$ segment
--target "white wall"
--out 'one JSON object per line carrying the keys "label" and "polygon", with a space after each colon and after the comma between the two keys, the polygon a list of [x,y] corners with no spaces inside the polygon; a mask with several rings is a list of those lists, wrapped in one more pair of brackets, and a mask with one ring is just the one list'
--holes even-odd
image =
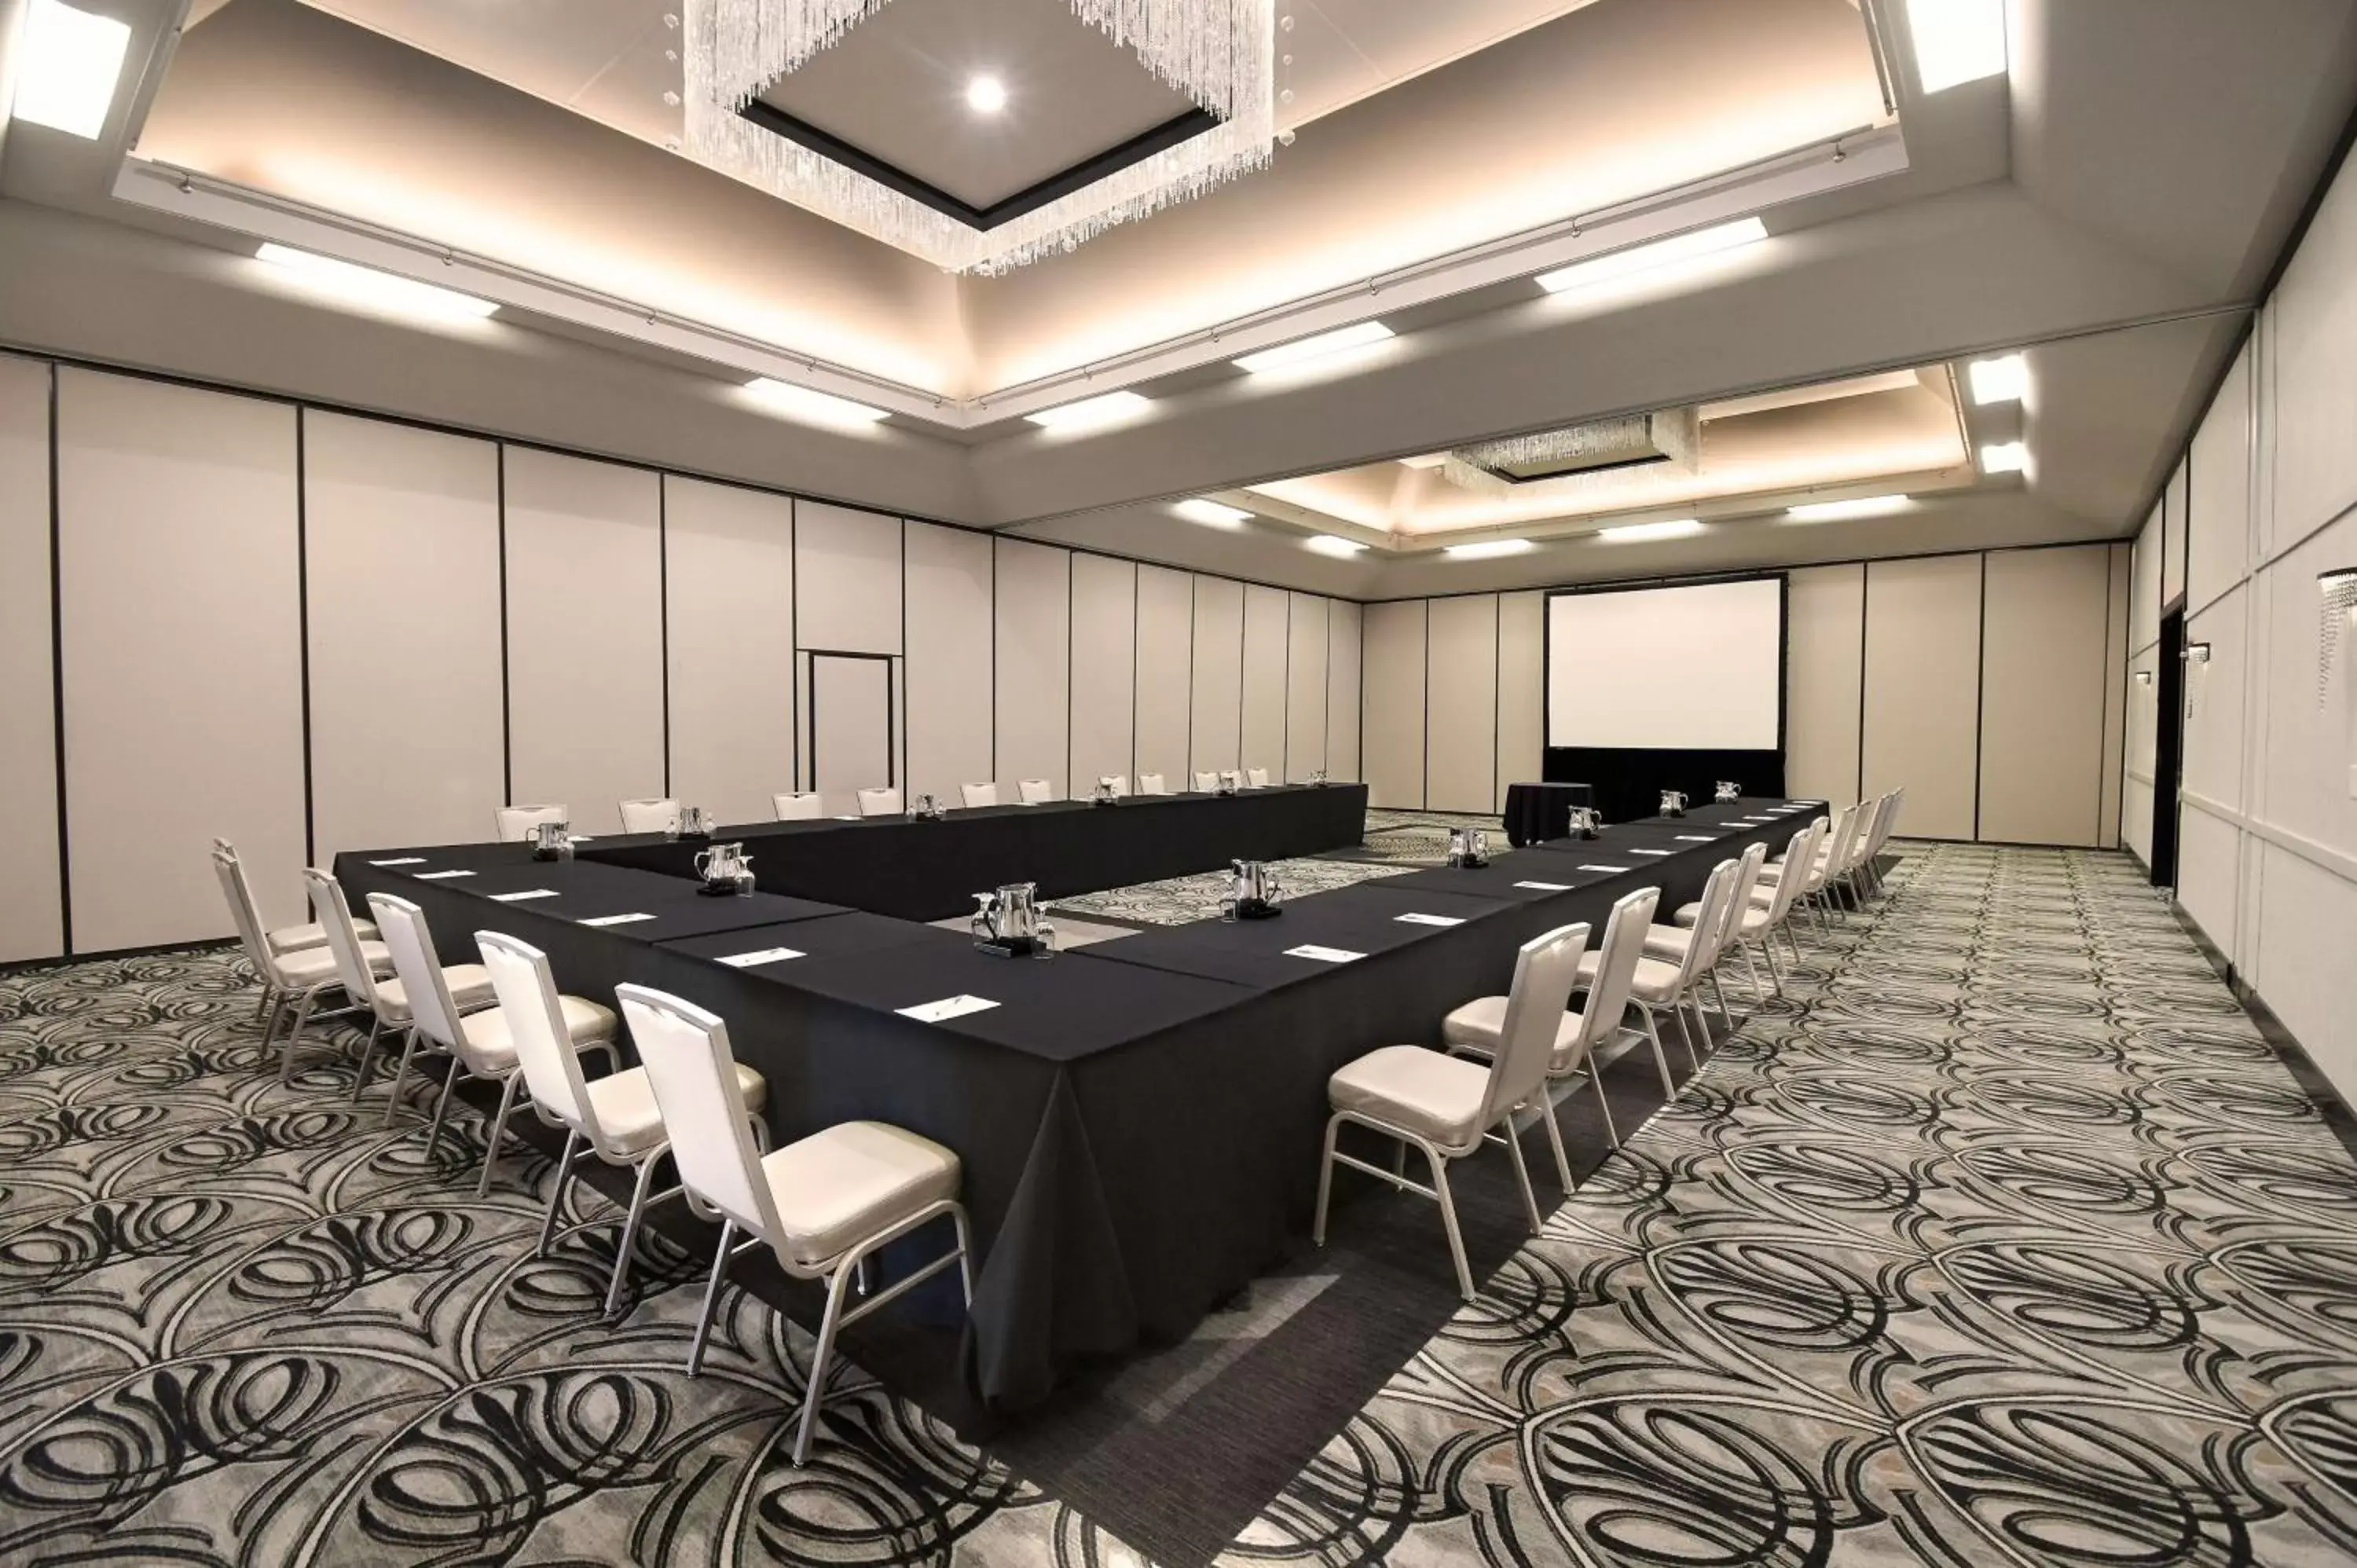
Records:
{"label": "white wall", "polygon": [[[2357,1100],[2357,626],[2341,619],[2337,660],[2319,666],[2325,618],[2318,575],[2357,566],[2357,446],[2347,435],[2357,417],[2357,172],[2343,169],[2191,441],[2181,550],[2189,643],[2208,643],[2210,661],[2188,666],[2177,896],[2180,906],[2348,1099]],[[2150,668],[2151,650],[2139,641],[2129,668]],[[2150,758],[2142,736],[2131,748],[2131,768]],[[2131,781],[2125,810],[2133,814],[2140,795]],[[2148,854],[2149,835],[2130,841]]]}
{"label": "white wall", "polygon": [[[238,843],[268,919],[303,918],[299,869],[352,849],[482,840],[503,800],[557,800],[587,831],[613,830],[619,799],[669,793],[736,821],[765,819],[772,793],[812,787],[812,659],[834,651],[874,658],[823,669],[839,710],[826,716],[833,809],[850,810],[852,789],[888,781],[955,801],[961,784],[1157,772],[1178,790],[1193,768],[1235,768],[1248,736],[1272,774],[1360,776],[1361,606],[1252,586],[1219,578],[395,422],[0,354],[0,808],[22,825],[0,914],[0,962],[222,938],[231,925],[204,851],[216,834]],[[51,661],[51,490],[58,520],[60,664]],[[65,714],[62,776],[52,715]]]}

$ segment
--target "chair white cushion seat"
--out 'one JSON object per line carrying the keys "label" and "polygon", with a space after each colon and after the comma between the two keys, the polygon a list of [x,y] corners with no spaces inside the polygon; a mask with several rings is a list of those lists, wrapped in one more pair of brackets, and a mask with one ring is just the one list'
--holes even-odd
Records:
{"label": "chair white cushion seat", "polygon": [[1345,1066],[1329,1079],[1329,1101],[1334,1110],[1349,1112],[1422,1135],[1445,1147],[1460,1147],[1470,1144],[1481,1131],[1478,1124],[1491,1069],[1489,1066],[1415,1046],[1404,1045],[1380,1048]]}
{"label": "chair white cushion seat", "polygon": [[[481,964],[464,963],[444,966],[443,976],[453,1004],[463,1011],[488,1005],[493,999],[493,990],[488,970]],[[382,1015],[389,1022],[405,1022],[412,1017],[404,989],[398,976],[376,983]]]}
{"label": "chair white cushion seat", "polygon": [[[1780,860],[1763,865],[1759,875],[1761,881],[1771,884],[1780,882],[1786,866],[1786,862]],[[1820,850],[1814,858],[1814,867],[1821,870],[1828,864],[1829,851]]]}
{"label": "chair white cushion seat", "polygon": [[[584,1087],[590,1109],[610,1153],[627,1159],[666,1144],[667,1133],[648,1073],[643,1068],[634,1068],[587,1082]],[[739,1062],[736,1066],[738,1092],[748,1111],[759,1112],[766,1101],[766,1083],[760,1072]]]}
{"label": "chair white cushion seat", "polygon": [[1695,940],[1695,930],[1682,925],[1663,926],[1654,925],[1648,928],[1643,949],[1646,955],[1674,963],[1683,962]]}
{"label": "chair white cushion seat", "polygon": [[864,1238],[887,1230],[937,1202],[956,1197],[961,1173],[958,1156],[947,1148],[899,1127],[873,1121],[839,1123],[767,1155],[760,1162],[784,1234],[780,1239],[787,1255],[799,1264],[815,1267],[835,1258]]}
{"label": "chair white cushion seat", "polygon": [[[1502,1031],[1510,997],[1502,994],[1478,998],[1455,1009],[1443,1021],[1444,1042],[1494,1057]],[[1550,1060],[1550,1072],[1560,1073],[1567,1069],[1584,1021],[1580,1010],[1567,1010],[1558,1023]]]}
{"label": "chair white cushion seat", "polygon": [[[337,971],[333,953],[324,946],[279,955],[274,963],[287,984],[299,989],[336,980]],[[393,966],[389,950],[382,941],[365,940],[358,945],[361,960],[370,965],[372,975],[389,973]]]}
{"label": "chair white cushion seat", "polygon": [[[457,1022],[466,1035],[469,1066],[480,1073],[500,1073],[513,1069],[519,1061],[505,1010],[495,1007],[466,1015]],[[598,1041],[610,1041],[616,1036],[616,1013],[587,999],[567,994],[558,998],[571,1043],[577,1047]]]}
{"label": "chair white cushion seat", "polygon": [[[325,946],[327,940],[324,927],[316,923],[281,928],[266,932],[266,939],[273,952],[280,955]],[[362,940],[374,940],[381,935],[373,922],[354,920],[356,935]]]}
{"label": "chair white cushion seat", "polygon": [[[1669,961],[1646,954],[1638,960],[1631,983],[1631,993],[1648,1003],[1667,1004],[1677,993],[1683,970],[1682,962]],[[1577,986],[1584,988],[1591,985],[1598,971],[1600,950],[1592,949],[1582,958]],[[1650,943],[1652,932],[1665,929],[1659,927],[1648,927]]]}

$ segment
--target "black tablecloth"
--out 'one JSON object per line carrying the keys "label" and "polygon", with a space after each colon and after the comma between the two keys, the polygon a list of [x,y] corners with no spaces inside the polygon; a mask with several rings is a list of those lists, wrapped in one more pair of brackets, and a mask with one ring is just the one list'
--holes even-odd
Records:
{"label": "black tablecloth", "polygon": [[[981,1263],[963,1352],[966,1389],[979,1405],[1007,1412],[1038,1403],[1082,1362],[1183,1338],[1210,1309],[1277,1261],[1310,1218],[1330,1072],[1369,1048],[1434,1040],[1441,1016],[1469,997],[1505,990],[1521,941],[1573,919],[1601,927],[1614,899],[1635,886],[1660,885],[1665,910],[1697,897],[1712,865],[1759,839],[1781,848],[1808,818],[1801,809],[1738,823],[1776,802],[1750,800],[1497,856],[1484,870],[1419,872],[1294,900],[1272,921],[1201,923],[1122,938],[1043,961],[985,957],[962,934],[787,898],[703,899],[680,881],[622,867],[528,861],[511,845],[343,855],[336,868],[350,893],[391,887],[425,906],[446,961],[473,958],[473,930],[505,929],[548,950],[561,988],[606,1001],[622,978],[675,992],[726,1017],[737,1056],[769,1079],[771,1128],[786,1141],[847,1119],[874,1118],[906,1126],[958,1151]],[[955,995],[985,996],[999,1005],[939,1024],[918,1023],[897,1009]],[[656,919],[605,928],[582,926],[573,911],[652,913]],[[1364,954],[1340,964],[1286,956],[1311,943]],[[560,898],[494,904],[484,895],[544,886]],[[802,955],[737,969],[720,960],[781,948]],[[473,868],[475,877],[419,881],[414,872]],[[416,855],[414,866],[370,864]]]}
{"label": "black tablecloth", "polygon": [[[974,895],[1008,883],[1035,882],[1043,899],[1067,897],[1222,868],[1235,858],[1273,860],[1354,846],[1362,841],[1368,791],[1362,783],[1250,789],[1232,797],[1185,795],[1129,798],[1109,807],[1072,801],[952,811],[938,822],[893,818],[743,824],[720,827],[716,840],[745,843],[760,888],[925,922],[973,911]],[[587,860],[691,876],[694,856],[706,843],[636,835],[597,840],[577,852]]]}
{"label": "black tablecloth", "polygon": [[1594,804],[1592,787],[1582,783],[1524,782],[1509,785],[1503,815],[1504,824],[1512,845],[1520,847],[1563,836],[1569,829],[1569,811],[1576,806],[1584,807]]}

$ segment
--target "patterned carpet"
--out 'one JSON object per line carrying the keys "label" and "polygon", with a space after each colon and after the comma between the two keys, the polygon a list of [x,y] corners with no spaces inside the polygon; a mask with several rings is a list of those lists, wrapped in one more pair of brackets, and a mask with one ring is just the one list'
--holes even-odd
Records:
{"label": "patterned carpet", "polygon": [[1765,1013],[1519,1254],[1265,1511],[1227,1559],[1241,1563],[2270,1565],[2345,1563],[2357,1557],[2357,1167],[2132,864],[2120,855],[1944,846],[1910,855],[1892,909],[1859,929],[1803,1004]]}

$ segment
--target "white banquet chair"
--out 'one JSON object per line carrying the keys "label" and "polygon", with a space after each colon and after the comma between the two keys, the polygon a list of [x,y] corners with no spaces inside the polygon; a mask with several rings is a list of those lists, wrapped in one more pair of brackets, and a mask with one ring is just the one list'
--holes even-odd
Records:
{"label": "white banquet chair", "polygon": [[1049,802],[1053,798],[1053,788],[1050,781],[1043,779],[1018,779],[1019,797],[1024,804],[1030,805]]}
{"label": "white banquet chair", "polygon": [[858,814],[863,817],[873,818],[900,815],[904,811],[901,790],[896,788],[862,789],[857,791]]}
{"label": "white banquet chair", "polygon": [[[1752,908],[1752,896],[1768,850],[1765,842],[1749,844],[1738,860],[1734,886],[1721,904],[1718,922],[1712,928],[1702,927],[1700,902],[1694,906],[1695,919],[1654,926],[1645,939],[1645,955],[1674,962],[1684,961],[1690,949],[1699,942],[1705,950],[1697,958],[1694,996],[1699,1020],[1703,986],[1706,983],[1730,1031],[1739,1026],[1727,1001],[1718,968],[1730,946],[1741,952],[1748,967],[1752,964],[1748,951],[1741,948],[1740,932],[1745,912]],[[1749,968],[1749,979],[1755,1004],[1767,994],[1755,967]],[[1709,1039],[1706,1022],[1704,1038]]]}
{"label": "white banquet chair", "polygon": [[1000,803],[998,788],[996,782],[962,783],[961,794],[963,803],[965,808],[995,807]]}
{"label": "white banquet chair", "polygon": [[569,810],[563,804],[542,804],[538,805],[511,805],[498,808],[494,813],[497,836],[500,842],[522,842],[530,838],[537,826],[544,822],[569,823]]}
{"label": "white banquet chair", "polygon": [[778,792],[772,798],[775,819],[781,822],[816,820],[823,816],[823,798],[819,792]]}
{"label": "white banquet chair", "polygon": [[[356,1073],[350,1097],[356,1102],[365,1088],[381,1038],[405,1031],[412,1021],[406,993],[387,956],[380,964],[369,962],[345,894],[331,874],[311,867],[304,873],[314,911],[328,932],[328,950],[333,955],[345,994],[371,1014],[371,1027]],[[444,983],[458,1009],[468,1012],[492,1004],[489,972],[479,964],[443,965]]]}
{"label": "white banquet chair", "polygon": [[1163,774],[1157,773],[1140,773],[1137,782],[1137,793],[1143,797],[1167,796],[1169,792]]}
{"label": "white banquet chair", "polygon": [[1103,776],[1100,782],[1110,786],[1112,793],[1115,799],[1128,798],[1132,793],[1129,777],[1123,775]]}
{"label": "white banquet chair", "polygon": [[676,831],[680,816],[680,802],[673,798],[622,800],[618,805],[623,832],[630,833],[670,832]]}
{"label": "white banquet chair", "polygon": [[1220,785],[1220,775],[1215,771],[1204,771],[1199,770],[1193,773],[1194,793],[1211,794],[1218,792]]}
{"label": "white banquet chair", "polygon": [[[1795,877],[1772,883],[1756,879],[1748,901],[1734,907],[1734,923],[1727,936],[1743,954],[1757,1000],[1764,1001],[1756,968],[1752,967],[1750,949],[1756,942],[1777,996],[1784,994],[1784,981],[1776,959],[1773,938],[1784,928],[1803,879]],[[1827,825],[1826,819],[1818,816],[1801,830],[1787,845],[1786,859],[1808,863]],[[1672,916],[1675,924],[1691,927],[1700,916],[1701,905],[1697,902],[1684,906]]]}
{"label": "white banquet chair", "polygon": [[1266,768],[1256,768],[1246,770],[1246,784],[1248,788],[1258,789],[1269,788],[1270,783],[1270,774]]}
{"label": "white banquet chair", "polygon": [[[296,1040],[314,1015],[318,998],[327,990],[342,988],[335,954],[325,944],[282,952],[273,950],[238,856],[217,843],[211,857],[241,941],[263,984],[264,1043],[264,1049],[275,1035],[278,1020],[291,999],[296,1009],[283,1048],[280,1076],[282,1083],[287,1076]],[[358,955],[372,967],[389,967],[391,961],[386,947],[378,940],[361,942]],[[354,1014],[362,1003],[348,994],[345,1006],[318,1016],[336,1017]]]}
{"label": "white banquet chair", "polygon": [[[1545,1102],[1544,1081],[1587,932],[1583,925],[1557,929],[1523,944],[1520,951],[1494,1057],[1487,1066],[1413,1044],[1382,1047],[1333,1073],[1312,1240],[1324,1245],[1333,1166],[1342,1164],[1435,1200],[1440,1208],[1461,1294],[1469,1302],[1476,1295],[1447,1176],[1448,1164],[1480,1151],[1490,1130],[1502,1126],[1534,1236],[1543,1224],[1512,1116],[1534,1098]],[[1430,1188],[1337,1150],[1338,1134],[1345,1122],[1363,1126],[1422,1151],[1433,1176]]]}
{"label": "white banquet chair", "polygon": [[[1674,1013],[1694,1064],[1699,1069],[1701,1053],[1682,1006],[1695,982],[1700,960],[1706,948],[1695,944],[1683,961],[1674,961],[1641,955],[1631,981],[1630,1000],[1641,1013],[1667,1099],[1675,1099],[1676,1088],[1658,1031],[1658,1011],[1666,1008]],[[1737,859],[1720,861],[1706,883],[1697,923],[1723,921],[1725,908],[1741,865]],[[1592,986],[1598,954],[1584,961],[1580,988]],[[1649,926],[1648,935],[1660,929]]]}
{"label": "white banquet chair", "polygon": [[[899,1127],[873,1121],[842,1122],[766,1155],[758,1155],[746,1110],[733,1087],[740,1081],[723,1019],[675,996],[627,982],[616,992],[670,1134],[682,1184],[692,1197],[720,1215],[724,1225],[688,1356],[687,1371],[697,1375],[726,1267],[736,1252],[766,1244],[789,1276],[826,1282],[827,1300],[806,1380],[807,1391],[791,1458],[797,1467],[807,1460],[836,1333],[954,1263],[959,1268],[967,1305],[973,1301],[967,1217],[959,1198],[961,1165],[955,1152]],[[866,1258],[945,1213],[952,1219],[957,1242],[952,1250],[845,1312],[844,1295]]]}
{"label": "white banquet chair", "polygon": [[[264,934],[272,951],[279,953],[294,952],[326,946],[327,935],[321,924],[316,921],[265,929]],[[214,852],[238,861],[242,878],[243,867],[233,844],[228,840],[215,837],[213,843]],[[378,934],[372,924],[363,921],[355,923],[358,936],[364,940],[377,940]]]}

